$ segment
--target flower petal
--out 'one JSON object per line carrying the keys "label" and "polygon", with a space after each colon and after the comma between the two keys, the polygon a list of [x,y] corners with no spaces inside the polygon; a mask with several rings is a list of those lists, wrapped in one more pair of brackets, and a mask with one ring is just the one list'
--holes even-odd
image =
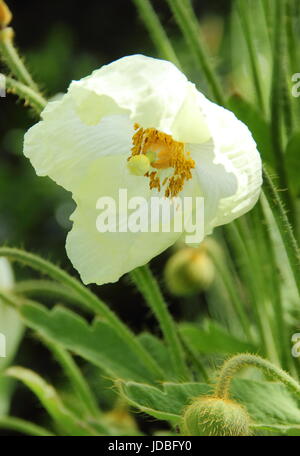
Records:
{"label": "flower petal", "polygon": [[127,114],[116,114],[105,117],[99,125],[89,126],[83,123],[75,112],[73,102],[68,94],[59,101],[49,103],[43,114],[43,120],[31,128],[25,136],[24,153],[30,160],[39,176],[48,176],[68,190],[73,191],[87,169],[94,160],[101,156],[112,155],[123,153],[129,154],[132,145],[131,140],[134,130]]}
{"label": "flower petal", "polygon": [[135,55],[122,58],[93,72],[92,75],[71,84],[69,91],[76,103],[79,115],[83,121],[91,125],[97,124],[107,112],[107,108],[103,109],[103,99],[110,100],[110,108],[113,112],[118,107],[130,113],[130,117],[133,121],[141,124],[144,128],[153,127],[168,133],[177,113],[185,99],[188,81],[175,65],[167,61],[152,58],[141,55]]}
{"label": "flower petal", "polygon": [[133,55],[118,60],[95,71],[89,76],[79,81],[74,81],[71,85],[69,91],[76,104],[78,113],[82,121],[90,125],[96,125],[107,113],[113,113],[120,109],[130,114],[131,121],[140,124],[144,128],[153,127],[173,136],[176,141],[199,143],[207,141],[210,137],[204,112],[198,101],[201,95],[176,66],[169,62],[139,55]]}
{"label": "flower petal", "polygon": [[229,111],[207,100],[201,100],[212,136],[212,140],[204,145],[189,144],[188,147],[196,164],[196,171],[202,193],[205,199],[206,215],[205,225],[207,235],[215,227],[229,222],[249,211],[257,201],[261,190],[262,180],[262,168],[261,159],[249,129]]}
{"label": "flower petal", "polygon": [[[103,157],[93,164],[86,177],[73,196],[77,204],[77,208],[72,216],[73,227],[68,236],[66,246],[68,255],[74,266],[79,272],[84,283],[104,283],[117,281],[123,274],[137,267],[146,263],[173,244],[181,236],[181,232],[173,230],[173,218],[171,222],[171,229],[167,232],[163,232],[162,224],[155,218],[154,223],[159,232],[151,232],[149,223],[147,232],[119,232],[119,226],[116,232],[100,232],[97,228],[97,218],[100,212],[96,207],[98,199],[103,196],[110,196],[116,203],[117,226],[119,215],[122,221],[121,226],[125,227],[126,204],[119,203],[119,189],[127,190],[128,201],[134,197],[144,198],[144,202],[141,206],[141,216],[143,220],[150,219],[150,196],[161,196],[157,191],[149,190],[149,180],[143,176],[134,176],[128,173],[126,165],[127,155],[122,156]],[[165,204],[172,208],[175,204],[169,199],[165,199]],[[175,217],[182,218],[182,212],[175,210]],[[129,228],[133,228],[130,222],[130,215],[134,212],[129,209]]]}

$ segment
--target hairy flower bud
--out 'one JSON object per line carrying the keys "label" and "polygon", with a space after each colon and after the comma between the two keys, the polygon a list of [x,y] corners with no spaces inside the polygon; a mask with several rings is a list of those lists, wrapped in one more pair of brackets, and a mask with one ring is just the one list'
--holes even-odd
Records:
{"label": "hairy flower bud", "polygon": [[250,418],[245,408],[236,402],[226,399],[210,396],[205,396],[196,399],[192,404],[187,407],[183,415],[182,432],[184,435],[193,436],[246,436],[251,434],[250,429]]}
{"label": "hairy flower bud", "polygon": [[2,0],[0,0],[0,29],[5,28],[11,22],[12,18],[12,14],[5,2]]}

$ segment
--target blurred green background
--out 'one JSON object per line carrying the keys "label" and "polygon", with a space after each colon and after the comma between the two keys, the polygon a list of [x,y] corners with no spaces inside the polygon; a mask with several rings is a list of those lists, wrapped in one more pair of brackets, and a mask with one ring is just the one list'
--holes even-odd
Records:
{"label": "blurred green background", "polygon": [[[158,56],[131,0],[76,2],[69,0],[48,2],[34,1],[23,2],[10,0],[8,3],[14,15],[13,26],[16,32],[16,43],[38,83],[46,96],[51,97],[66,90],[71,80],[86,76],[93,70],[122,56],[137,53]],[[29,162],[22,154],[23,133],[37,120],[12,95],[0,99],[0,244],[26,248],[30,251],[36,252],[62,266],[77,276],[65,254],[65,238],[70,226],[69,217],[74,209],[74,204],[69,194],[49,179],[37,177]],[[133,329],[140,331],[150,327],[154,333],[158,331],[157,326],[139,295],[129,286],[124,286],[125,278],[117,284],[94,287],[95,291],[110,304]],[[213,54],[219,51],[224,31],[222,19],[229,15],[231,2],[227,0],[200,1],[196,0],[194,5],[200,20],[209,22],[213,27],[206,27],[206,38]],[[57,366],[39,342],[27,337],[20,348],[16,362],[39,371],[46,378],[56,372]],[[201,76],[194,67],[190,56],[173,18],[165,2],[157,0],[153,3],[181,59],[189,70],[188,76],[201,84]],[[169,294],[168,299],[172,313],[179,319],[184,318],[190,320],[210,314],[203,294],[187,299],[176,299]],[[35,421],[42,411],[25,388],[19,387],[13,401],[12,414]],[[169,252],[153,260],[154,270],[160,277]],[[16,266],[17,279],[33,277],[32,272]],[[219,68],[227,64],[218,61]]]}

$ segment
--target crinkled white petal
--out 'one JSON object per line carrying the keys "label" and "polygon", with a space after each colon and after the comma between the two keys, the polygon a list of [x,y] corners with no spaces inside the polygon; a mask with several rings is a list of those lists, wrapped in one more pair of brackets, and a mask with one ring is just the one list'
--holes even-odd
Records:
{"label": "crinkled white petal", "polygon": [[[95,162],[73,196],[77,207],[71,218],[74,226],[68,235],[66,247],[68,255],[74,266],[79,272],[84,283],[95,283],[100,284],[117,281],[121,276],[131,270],[148,262],[154,257],[175,243],[181,235],[181,231],[174,230],[174,217],[182,219],[183,213],[176,207],[174,211],[174,202],[168,198],[164,200],[166,205],[171,207],[171,214],[173,214],[170,225],[171,229],[166,232],[162,232],[168,226],[160,216],[152,221],[160,232],[151,232],[150,228],[151,204],[150,197],[161,196],[159,192],[149,190],[149,180],[142,176],[134,176],[129,173],[126,166],[127,155],[103,157]],[[96,208],[99,198],[104,196],[110,196],[116,204],[117,232],[100,232],[97,226],[98,217],[103,211]],[[131,216],[134,212],[133,208],[127,210],[127,205],[119,202],[119,189],[127,190],[128,204],[133,197],[144,198],[140,214],[143,221],[148,217],[147,232],[132,232],[134,224]],[[193,194],[191,182],[185,190],[185,194]],[[119,232],[119,226],[127,227],[127,232]],[[127,211],[128,223],[124,220]],[[120,216],[122,225],[117,224]]]}
{"label": "crinkled white petal", "polygon": [[131,120],[139,124],[144,128],[153,127],[168,134],[172,134],[174,138],[184,142],[203,142],[210,138],[203,113],[195,95],[196,89],[176,66],[169,62],[139,55],[133,55],[118,60],[95,71],[89,76],[79,81],[74,81],[68,91],[75,101],[78,113],[84,123],[93,125],[99,123],[101,119],[109,113],[113,113],[120,108],[129,113]]}
{"label": "crinkled white petal", "polygon": [[30,160],[39,176],[48,176],[67,190],[73,191],[92,162],[101,156],[112,155],[123,153],[129,154],[132,146],[132,136],[134,132],[133,126],[127,114],[116,114],[105,117],[99,125],[89,126],[81,121],[74,109],[74,105],[70,96],[66,95],[62,100],[49,103],[43,114],[43,120],[31,128],[25,136],[24,153]]}
{"label": "crinkled white petal", "polygon": [[205,113],[212,138],[208,143],[200,145],[190,144],[188,147],[196,164],[196,171],[202,193],[204,197],[206,220],[205,219],[206,234],[210,233],[214,227],[227,223],[249,211],[256,203],[260,194],[262,182],[262,166],[261,159],[250,131],[242,122],[237,119],[233,113],[211,102],[200,96],[199,100]]}

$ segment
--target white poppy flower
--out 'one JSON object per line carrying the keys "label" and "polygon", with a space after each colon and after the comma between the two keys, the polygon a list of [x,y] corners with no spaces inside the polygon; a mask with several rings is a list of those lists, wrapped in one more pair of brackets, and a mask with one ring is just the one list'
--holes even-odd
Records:
{"label": "white poppy flower", "polygon": [[[167,205],[174,206],[174,201],[187,196],[204,198],[204,236],[210,233],[215,227],[229,222],[250,210],[257,201],[262,183],[261,160],[254,141],[247,127],[230,112],[206,99],[172,63],[139,55],[134,55],[121,59],[101,68],[82,80],[72,82],[66,95],[58,101],[49,102],[42,115],[42,121],[29,130],[25,138],[24,153],[31,161],[38,175],[49,176],[60,185],[72,192],[77,208],[72,216],[73,227],[67,238],[67,253],[75,268],[79,271],[84,282],[101,284],[118,280],[120,276],[136,267],[144,264],[177,241],[184,233],[171,230],[163,232],[163,223],[156,222],[160,232],[135,232],[129,230],[102,233],[97,226],[99,198],[105,196],[118,200],[119,190],[126,189],[128,198],[143,197],[146,202],[153,196],[161,196]],[[144,205],[139,212],[140,217],[147,216],[148,206]],[[118,207],[120,220],[125,217],[125,209]]]}

